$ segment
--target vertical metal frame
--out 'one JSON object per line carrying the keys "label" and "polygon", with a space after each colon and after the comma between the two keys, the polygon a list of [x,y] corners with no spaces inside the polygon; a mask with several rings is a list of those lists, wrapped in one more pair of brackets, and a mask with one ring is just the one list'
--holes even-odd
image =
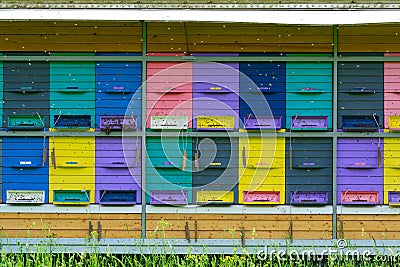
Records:
{"label": "vertical metal frame", "polygon": [[332,159],[332,181],[333,185],[332,190],[332,203],[333,207],[332,212],[332,238],[337,240],[337,109],[338,105],[337,100],[338,91],[337,93],[338,79],[338,60],[337,62],[338,56],[338,25],[333,25],[333,77],[333,89],[332,102],[333,106],[332,115],[332,126],[333,136],[332,140],[333,144]]}
{"label": "vertical metal frame", "polygon": [[141,182],[141,195],[142,199],[141,208],[141,218],[142,230],[141,234],[142,238],[146,238],[146,177],[146,153],[147,155],[146,146],[146,102],[146,92],[147,68],[146,63],[147,65],[147,22],[142,21],[142,80],[142,89],[141,93],[142,107],[142,130],[141,141],[142,142],[141,147],[142,151],[141,152],[141,158],[142,166],[141,175],[142,173]]}

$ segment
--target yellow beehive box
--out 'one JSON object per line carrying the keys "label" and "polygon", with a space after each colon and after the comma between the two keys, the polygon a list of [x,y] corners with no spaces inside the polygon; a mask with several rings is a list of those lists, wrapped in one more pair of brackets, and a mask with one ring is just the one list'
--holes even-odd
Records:
{"label": "yellow beehive box", "polygon": [[239,145],[239,191],[238,195],[240,204],[283,204],[285,201],[285,139],[272,137],[248,137],[244,138],[240,138]]}
{"label": "yellow beehive box", "polygon": [[[51,137],[49,147],[49,156],[50,160],[49,165],[49,202],[59,204],[88,204],[84,196],[88,194],[90,198],[90,202],[94,203],[95,181],[95,137]],[[59,198],[53,199],[56,193],[58,197],[62,195],[63,202]],[[81,202],[77,200],[81,198]],[[83,190],[86,193],[83,195]]]}
{"label": "yellow beehive box", "polygon": [[229,204],[234,202],[234,192],[232,191],[211,191],[206,190],[202,191],[198,191],[196,194],[197,203],[224,203]]}
{"label": "yellow beehive box", "polygon": [[384,200],[384,204],[390,204],[389,197],[389,192],[393,192],[400,191],[400,138],[385,138],[384,141]]}

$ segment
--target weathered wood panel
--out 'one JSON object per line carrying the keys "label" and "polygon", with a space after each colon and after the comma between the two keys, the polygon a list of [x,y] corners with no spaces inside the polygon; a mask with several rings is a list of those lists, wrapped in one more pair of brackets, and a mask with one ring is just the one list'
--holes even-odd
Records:
{"label": "weathered wood panel", "polygon": [[102,238],[139,238],[141,235],[141,214],[99,214],[73,214],[51,213],[53,214],[21,213],[2,213],[0,216],[0,226],[1,224],[0,236],[9,238],[18,237],[35,237],[39,238],[48,237],[85,238],[89,236],[89,225],[91,221],[93,227],[92,231],[95,231],[98,235],[98,222],[100,221],[102,230],[101,235]]}
{"label": "weathered wood panel", "polygon": [[148,52],[186,52],[188,46],[190,52],[301,52],[333,52],[333,29],[329,26],[287,26],[260,24],[230,23],[202,23],[188,22],[186,25],[186,31],[188,44],[186,46],[185,25],[184,23],[148,23],[147,27],[148,41]]}
{"label": "weathered wood panel", "polygon": [[349,239],[393,239],[400,239],[400,234],[399,230],[400,226],[400,214],[396,215],[338,215],[338,237]]}
{"label": "weathered wood panel", "polygon": [[136,52],[141,51],[142,41],[142,32],[141,23],[137,22],[104,22],[92,21],[88,22],[78,21],[77,22],[71,21],[32,21],[28,22],[24,21],[1,21],[0,26],[1,30],[0,35],[0,51],[57,51],[74,52],[78,51],[83,52],[106,52],[110,51],[117,52]]}
{"label": "weathered wood panel", "polygon": [[379,25],[368,25],[346,26],[340,26],[338,30],[338,51],[341,52],[399,52],[400,50],[399,41],[400,43],[400,25],[396,24],[381,24]]}
{"label": "weathered wood panel", "polygon": [[[263,238],[272,239],[290,238],[289,226],[292,218],[293,231],[292,232],[294,239],[329,239],[332,234],[331,215],[237,215],[203,214],[147,214],[147,238],[187,238],[185,227],[187,221],[189,228],[190,238],[194,239],[196,235],[198,239],[214,239],[221,238],[225,239],[236,238],[241,238],[243,225],[246,239],[259,239]],[[197,232],[196,229],[196,222],[197,224]]]}

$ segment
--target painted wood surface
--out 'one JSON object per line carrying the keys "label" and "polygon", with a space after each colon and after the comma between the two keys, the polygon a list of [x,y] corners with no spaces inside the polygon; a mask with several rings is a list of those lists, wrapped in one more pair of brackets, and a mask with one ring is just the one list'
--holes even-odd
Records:
{"label": "painted wood surface", "polygon": [[[250,137],[248,138],[240,138],[239,143],[239,182],[238,195],[240,204],[281,204],[285,203],[285,138],[268,138]],[[251,196],[257,194],[256,198]]]}
{"label": "painted wood surface", "polygon": [[[58,122],[60,115],[86,115],[90,116],[90,128],[94,128],[95,122],[95,62],[50,62],[50,124],[51,128],[59,126],[54,122]],[[51,53],[55,56],[59,55],[68,56],[84,56],[95,55],[92,53]]]}
{"label": "painted wood surface", "polygon": [[[150,61],[147,65],[147,79],[146,83],[147,87],[147,108],[146,128],[151,128],[151,116],[183,116],[188,118],[188,127],[192,128],[192,63],[151,62]],[[152,56],[159,56],[163,55],[168,56],[181,56],[184,54],[177,53],[161,54],[153,53]]]}
{"label": "painted wood surface", "polygon": [[[96,128],[101,128],[100,116],[125,115],[125,114],[136,119],[136,124],[138,128],[141,128],[141,79],[142,68],[140,62],[96,62]],[[141,55],[138,53],[97,53],[98,56],[136,56]]]}
{"label": "painted wood surface", "polygon": [[[49,169],[49,202],[54,203],[54,191],[64,191],[69,195],[69,190],[74,191],[70,194],[84,193],[84,197],[87,197],[90,203],[94,203],[95,187],[95,137],[51,137],[49,143],[50,156]],[[68,199],[64,201],[60,201],[60,203],[68,203]],[[75,199],[75,197],[68,197],[68,198]]]}
{"label": "painted wood surface", "polygon": [[191,159],[192,149],[192,142],[191,138],[157,137],[147,137],[147,158],[146,162],[147,180],[146,188],[148,193],[147,198],[149,204],[185,204],[192,203],[192,163]]}
{"label": "painted wood surface", "polygon": [[[194,62],[193,67],[193,127],[199,130],[209,130],[213,128],[200,122],[197,117],[206,116],[226,116],[234,120],[233,128],[231,123],[226,123],[225,120],[216,120],[215,124],[219,124],[219,127],[213,127],[217,130],[222,130],[226,129],[230,130],[239,128],[239,63],[218,63]],[[209,54],[194,54],[197,56],[238,56],[237,54],[220,54],[213,53]]]}
{"label": "painted wood surface", "polygon": [[[323,62],[286,62],[286,122],[287,128],[299,130],[326,130],[332,128],[332,64]],[[313,117],[318,116],[327,121],[329,125],[321,125],[313,123],[308,123],[297,126],[296,123],[300,118]],[[329,56],[326,54],[287,54],[287,56]]]}
{"label": "painted wood surface", "polygon": [[[383,156],[384,147],[383,140],[376,138],[338,138],[338,150],[337,155],[338,159],[337,164],[337,194],[338,204],[344,203],[353,205],[378,204],[383,203],[383,171],[384,167]],[[378,202],[367,197],[369,193],[370,195],[375,192],[379,194]],[[362,196],[362,200],[349,196],[357,191],[357,195]]]}
{"label": "painted wood surface", "polygon": [[[390,130],[397,131],[400,129],[400,93],[400,62],[384,62],[384,118],[385,128]],[[400,53],[385,53],[385,56],[399,56]]]}
{"label": "painted wood surface", "polygon": [[400,160],[399,162],[400,154],[400,138],[384,138],[384,144],[385,148],[384,151],[384,166],[385,164],[384,172],[384,205],[389,203],[388,195],[389,197],[389,192],[396,192],[400,191],[400,183],[399,179],[400,169]]}
{"label": "painted wood surface", "polygon": [[110,137],[96,137],[96,169],[95,173],[96,177],[96,190],[95,195],[96,199],[96,203],[100,203],[112,205],[131,205],[141,203],[141,140],[137,138],[131,137],[118,138]]}
{"label": "painted wood surface", "polygon": [[[12,117],[17,119],[27,115],[38,121],[42,128],[44,127],[49,128],[49,93],[50,89],[49,82],[49,62],[4,62],[2,76],[4,80],[3,104],[3,120],[6,124],[7,127],[11,128],[14,126]],[[25,56],[29,55],[46,56],[46,53],[5,53],[5,55],[12,56]]]}
{"label": "painted wood surface", "polygon": [[[371,116],[371,128],[384,128],[384,106],[383,102],[384,98],[383,90],[384,84],[384,74],[383,63],[377,62],[343,62],[338,65],[338,128],[343,128],[344,120],[347,118],[342,116],[360,116],[360,118],[367,116]],[[375,55],[383,55],[379,53]]]}
{"label": "painted wood surface", "polygon": [[41,137],[3,137],[2,158],[2,164],[3,168],[2,177],[2,189],[3,203],[9,202],[7,199],[7,191],[21,190],[36,191],[44,192],[45,196],[42,203],[47,203],[49,198],[49,165],[47,155],[49,147],[48,146],[48,138],[44,139]]}
{"label": "painted wood surface", "polygon": [[[285,71],[286,67],[286,63],[282,62],[275,63],[253,62],[242,62],[239,67],[240,71],[240,107],[239,112],[240,116],[241,128],[246,127],[246,121],[250,119],[252,114],[257,117],[264,116],[276,116],[280,123],[280,128],[285,128],[286,102],[286,75]],[[256,56],[261,54],[255,53],[250,53],[246,54],[240,54],[240,56]],[[270,109],[265,108],[266,102]],[[271,54],[275,56],[277,54]]]}
{"label": "painted wood surface", "polygon": [[[308,138],[287,138],[286,143],[286,204],[302,204],[306,205],[321,204],[332,204],[332,163],[331,159],[332,155],[332,140],[328,138],[320,138],[316,139]],[[327,198],[325,197],[321,198],[320,194],[326,194]],[[304,194],[304,199],[298,199]],[[310,202],[307,201],[309,196]]]}

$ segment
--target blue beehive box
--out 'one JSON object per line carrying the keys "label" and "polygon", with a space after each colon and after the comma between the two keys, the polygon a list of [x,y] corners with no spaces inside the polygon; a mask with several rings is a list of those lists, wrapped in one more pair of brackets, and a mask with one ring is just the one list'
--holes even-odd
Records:
{"label": "blue beehive box", "polygon": [[[272,116],[276,118],[275,129],[285,128],[285,122],[286,106],[285,101],[286,97],[285,93],[286,89],[286,69],[286,64],[283,62],[270,63],[260,62],[242,62],[239,67],[240,73],[240,112],[241,128],[251,129],[251,116],[256,115],[257,117],[266,116]],[[273,126],[263,124],[258,122],[259,129],[271,129]],[[256,56],[261,54],[255,53],[253,54],[244,54],[244,56]],[[270,108],[271,112],[265,108],[266,102],[267,102]],[[276,56],[275,54],[271,54],[271,56]]]}
{"label": "blue beehive box", "polygon": [[[141,128],[141,93],[142,67],[140,62],[96,62],[96,128],[114,130],[118,129],[115,127],[107,127],[111,119],[122,116],[127,115],[130,119],[134,118],[134,123],[136,124],[136,128]],[[135,53],[97,53],[98,56],[138,56],[141,54]]]}
{"label": "blue beehive box", "polygon": [[3,185],[2,190],[3,202],[8,203],[48,203],[48,197],[49,178],[48,171],[48,140],[41,137],[4,137],[3,141],[2,158],[3,166],[2,181]]}

